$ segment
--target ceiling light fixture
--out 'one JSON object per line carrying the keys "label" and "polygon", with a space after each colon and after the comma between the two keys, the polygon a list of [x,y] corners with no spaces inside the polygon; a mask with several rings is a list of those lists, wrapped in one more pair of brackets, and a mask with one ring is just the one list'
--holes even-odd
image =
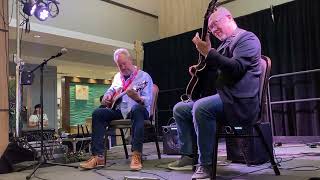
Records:
{"label": "ceiling light fixture", "polygon": [[59,13],[58,3],[59,4],[61,3],[57,0],[19,0],[21,1],[23,5],[23,10],[22,8],[23,13],[29,16],[31,16],[35,15],[35,16],[38,20],[43,21],[47,20],[48,17],[52,17],[52,18],[56,17]]}
{"label": "ceiling light fixture", "polygon": [[23,12],[29,16],[33,16],[34,13],[37,7],[37,1],[33,0],[29,0],[25,2],[24,1]]}
{"label": "ceiling light fixture", "polygon": [[41,4],[39,4],[36,9],[35,14],[34,14],[37,19],[41,21],[43,21],[47,20],[47,19],[49,16],[49,11],[48,7],[45,6]]}

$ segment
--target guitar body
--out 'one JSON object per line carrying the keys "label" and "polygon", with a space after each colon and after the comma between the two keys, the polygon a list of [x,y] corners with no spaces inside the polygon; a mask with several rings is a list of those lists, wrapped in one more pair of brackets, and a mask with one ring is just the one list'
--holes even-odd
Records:
{"label": "guitar body", "polygon": [[117,91],[113,96],[111,102],[112,102],[109,106],[109,108],[114,109],[115,109],[115,108],[121,101],[121,97],[125,94],[120,93],[120,91]]}
{"label": "guitar body", "polygon": [[218,76],[218,73],[216,69],[209,69],[204,67],[200,70],[196,70],[195,73],[190,80],[186,89],[186,94],[180,97],[182,101],[195,100],[212,95],[216,93],[216,83],[215,83]]}

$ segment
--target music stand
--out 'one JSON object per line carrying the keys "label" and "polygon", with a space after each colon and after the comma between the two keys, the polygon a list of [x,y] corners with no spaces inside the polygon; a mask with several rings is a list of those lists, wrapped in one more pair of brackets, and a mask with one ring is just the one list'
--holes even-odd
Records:
{"label": "music stand", "polygon": [[[40,131],[41,139],[41,153],[39,161],[38,160],[37,165],[34,169],[33,172],[29,174],[26,178],[28,180],[31,178],[41,165],[47,164],[52,165],[57,165],[71,167],[78,168],[78,166],[72,165],[63,164],[59,163],[48,162],[45,156],[44,155],[44,147],[43,140],[44,142],[43,131],[43,71],[44,67],[47,63],[50,60],[60,56],[66,52],[61,52],[54,56],[52,56],[48,59],[46,59],[40,64],[32,70],[27,72],[22,72],[21,83],[23,85],[31,85],[33,80],[33,72],[40,68],[40,95],[41,115],[41,123],[40,121],[41,127]],[[23,76],[23,75],[27,75],[28,76]]]}

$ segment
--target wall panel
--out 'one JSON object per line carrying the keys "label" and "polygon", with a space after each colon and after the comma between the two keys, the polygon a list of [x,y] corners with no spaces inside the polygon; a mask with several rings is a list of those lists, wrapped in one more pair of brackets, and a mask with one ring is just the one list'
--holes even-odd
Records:
{"label": "wall panel", "polygon": [[0,7],[0,13],[3,17],[4,18],[0,18],[0,88],[0,122],[0,157],[1,157],[7,146],[8,142],[8,125],[9,121],[8,104],[9,104],[8,99],[8,31],[8,24],[7,26],[8,20],[8,10],[7,6],[8,2],[7,0],[1,0]]}

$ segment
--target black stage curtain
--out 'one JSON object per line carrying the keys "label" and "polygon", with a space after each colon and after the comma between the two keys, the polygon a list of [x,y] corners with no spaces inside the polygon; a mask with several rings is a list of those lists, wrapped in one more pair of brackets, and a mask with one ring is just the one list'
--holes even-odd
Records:
{"label": "black stage curtain", "polygon": [[[320,0],[298,0],[273,7],[274,21],[272,18],[270,9],[263,10],[258,12],[237,18],[236,21],[241,28],[254,32],[260,39],[262,46],[262,54],[269,56],[272,61],[272,75],[320,68],[320,22]],[[172,115],[172,108],[180,99],[180,95],[184,93],[185,88],[190,79],[188,72],[188,67],[193,64],[197,64],[198,54],[194,46],[191,41],[196,32],[200,32],[200,30],[195,30],[190,32],[144,44],[144,70],[148,72],[160,89],[158,104],[159,110],[159,126],[166,125],[168,120]],[[273,105],[274,125],[275,135],[280,136],[290,136],[294,135],[303,136],[307,136],[320,135],[320,105],[319,101],[313,101],[311,102],[305,102]],[[317,73],[273,79],[270,83],[271,87],[271,100],[275,101],[306,98],[316,97],[320,97],[320,72]],[[213,39],[213,47],[217,47],[217,40]]]}

